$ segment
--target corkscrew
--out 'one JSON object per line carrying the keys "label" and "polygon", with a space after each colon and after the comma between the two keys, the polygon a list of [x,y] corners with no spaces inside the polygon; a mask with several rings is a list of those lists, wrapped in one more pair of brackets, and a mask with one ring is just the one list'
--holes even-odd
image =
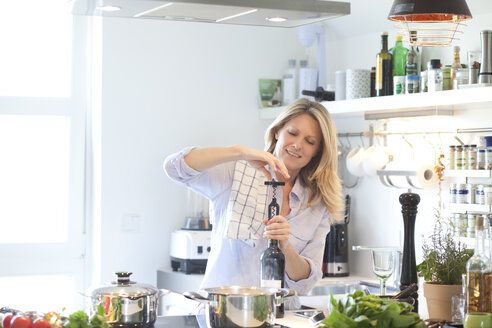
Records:
{"label": "corkscrew", "polygon": [[268,220],[272,219],[275,216],[279,214],[280,210],[279,204],[277,203],[276,196],[276,190],[277,186],[281,186],[285,185],[285,182],[281,182],[277,181],[274,179],[270,180],[272,181],[265,181],[265,185],[271,185],[273,188],[273,194],[272,199],[268,206]]}

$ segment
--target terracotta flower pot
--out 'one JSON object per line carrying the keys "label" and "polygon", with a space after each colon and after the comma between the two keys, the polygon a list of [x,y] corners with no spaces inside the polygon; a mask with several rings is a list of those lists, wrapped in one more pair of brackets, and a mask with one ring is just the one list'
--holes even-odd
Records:
{"label": "terracotta flower pot", "polygon": [[460,294],[462,291],[462,285],[442,285],[426,282],[425,281],[423,285],[424,297],[426,298],[429,317],[435,319],[444,319],[450,322],[451,318],[451,300],[452,296]]}

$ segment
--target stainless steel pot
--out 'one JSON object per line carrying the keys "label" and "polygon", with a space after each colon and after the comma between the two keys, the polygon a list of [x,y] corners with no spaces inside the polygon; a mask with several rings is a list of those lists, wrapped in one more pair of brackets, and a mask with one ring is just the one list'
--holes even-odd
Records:
{"label": "stainless steel pot", "polygon": [[99,307],[103,308],[105,320],[113,327],[151,327],[156,320],[158,305],[158,301],[160,296],[168,291],[161,291],[151,285],[139,284],[130,280],[131,272],[115,272],[117,278],[115,282],[93,289],[90,293],[90,312],[91,316],[98,312]]}
{"label": "stainless steel pot", "polygon": [[186,297],[206,304],[206,314],[207,324],[209,328],[258,327],[272,327],[274,324],[274,312],[275,306],[282,303],[287,298],[295,295],[295,291],[286,289],[249,287],[231,286],[233,287],[223,287],[204,289],[205,295],[194,292],[186,292],[182,294]]}

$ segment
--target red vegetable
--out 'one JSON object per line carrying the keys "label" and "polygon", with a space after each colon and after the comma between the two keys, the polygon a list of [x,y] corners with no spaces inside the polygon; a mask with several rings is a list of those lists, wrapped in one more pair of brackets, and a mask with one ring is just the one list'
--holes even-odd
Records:
{"label": "red vegetable", "polygon": [[10,328],[11,321],[13,317],[13,315],[11,314],[9,314],[5,316],[3,320],[3,324],[2,322],[4,328]]}
{"label": "red vegetable", "polygon": [[20,316],[15,316],[10,323],[10,328],[33,328],[33,325],[30,319],[26,317],[22,316],[18,315]]}
{"label": "red vegetable", "polygon": [[33,323],[33,328],[51,328],[51,326],[49,322],[44,318],[37,318]]}

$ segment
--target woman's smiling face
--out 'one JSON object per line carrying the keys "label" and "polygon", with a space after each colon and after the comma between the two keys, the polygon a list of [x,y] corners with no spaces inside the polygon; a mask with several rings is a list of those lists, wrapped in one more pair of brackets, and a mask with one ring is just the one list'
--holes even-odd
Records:
{"label": "woman's smiling face", "polygon": [[318,122],[310,114],[302,114],[287,122],[275,135],[277,141],[274,152],[274,155],[283,161],[289,171],[291,178],[295,178],[301,169],[308,164],[317,153],[320,147],[322,136],[321,130]]}

